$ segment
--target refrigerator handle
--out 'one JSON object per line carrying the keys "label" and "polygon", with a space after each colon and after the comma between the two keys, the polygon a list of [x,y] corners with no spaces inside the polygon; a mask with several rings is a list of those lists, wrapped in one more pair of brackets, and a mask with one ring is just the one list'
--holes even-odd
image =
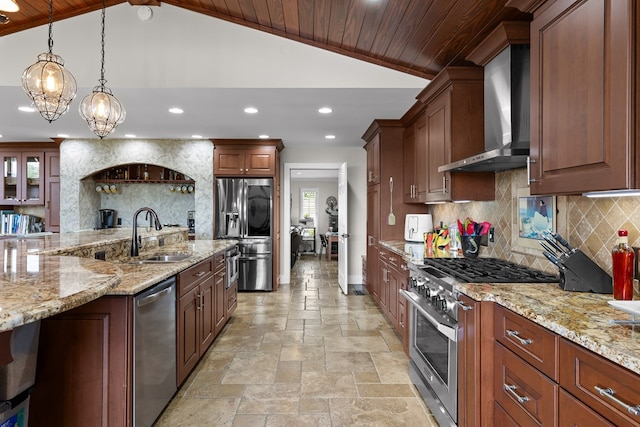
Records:
{"label": "refrigerator handle", "polygon": [[241,182],[242,184],[242,212],[241,235],[243,237],[247,237],[248,233],[248,216],[247,218],[248,210],[248,185],[247,181],[243,179]]}

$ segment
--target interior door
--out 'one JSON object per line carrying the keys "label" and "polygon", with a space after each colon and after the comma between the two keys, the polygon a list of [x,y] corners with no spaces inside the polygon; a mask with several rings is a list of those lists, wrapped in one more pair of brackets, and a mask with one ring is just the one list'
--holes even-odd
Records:
{"label": "interior door", "polygon": [[341,164],[338,177],[338,233],[339,237],[338,242],[338,280],[340,288],[346,296],[348,293],[348,239],[349,237],[347,223],[348,225],[348,213],[347,162]]}

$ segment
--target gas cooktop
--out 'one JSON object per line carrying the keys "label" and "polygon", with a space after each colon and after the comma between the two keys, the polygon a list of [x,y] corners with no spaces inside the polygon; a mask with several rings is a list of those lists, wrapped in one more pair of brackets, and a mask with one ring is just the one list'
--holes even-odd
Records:
{"label": "gas cooktop", "polygon": [[559,277],[548,273],[517,264],[505,260],[494,258],[424,258],[424,264],[435,268],[445,274],[459,281],[469,283],[556,283],[560,281]]}

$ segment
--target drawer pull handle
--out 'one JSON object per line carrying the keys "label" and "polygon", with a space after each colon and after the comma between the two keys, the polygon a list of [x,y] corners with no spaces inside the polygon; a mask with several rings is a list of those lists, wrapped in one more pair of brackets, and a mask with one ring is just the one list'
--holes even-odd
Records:
{"label": "drawer pull handle", "polygon": [[202,272],[195,273],[196,278],[197,277],[200,277],[206,274],[206,272],[204,271],[200,271]]}
{"label": "drawer pull handle", "polygon": [[525,396],[521,396],[515,391],[517,387],[515,385],[511,385],[503,384],[503,387],[505,391],[509,393],[514,397],[516,398],[518,402],[522,404],[525,403],[530,400],[529,397]]}
{"label": "drawer pull handle", "polygon": [[465,311],[471,310],[474,308],[468,305],[467,305],[461,301],[456,301],[456,305],[461,308]]}
{"label": "drawer pull handle", "polygon": [[519,341],[521,345],[528,345],[534,342],[530,339],[524,339],[519,336],[519,332],[518,331],[506,330],[508,336],[513,337]]}
{"label": "drawer pull handle", "polygon": [[612,388],[603,388],[596,386],[593,387],[598,391],[601,396],[608,398],[624,408],[631,414],[636,416],[640,416],[640,405],[634,406],[629,405],[625,403],[619,399],[614,396],[615,392]]}

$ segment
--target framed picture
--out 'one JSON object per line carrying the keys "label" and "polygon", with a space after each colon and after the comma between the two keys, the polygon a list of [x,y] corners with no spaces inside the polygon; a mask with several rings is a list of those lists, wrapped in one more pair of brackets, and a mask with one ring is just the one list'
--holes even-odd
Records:
{"label": "framed picture", "polygon": [[555,196],[529,196],[529,188],[522,188],[517,190],[517,226],[518,228],[517,241],[518,246],[543,250],[539,243],[542,239],[543,232],[557,232],[557,220],[556,215],[557,209]]}

